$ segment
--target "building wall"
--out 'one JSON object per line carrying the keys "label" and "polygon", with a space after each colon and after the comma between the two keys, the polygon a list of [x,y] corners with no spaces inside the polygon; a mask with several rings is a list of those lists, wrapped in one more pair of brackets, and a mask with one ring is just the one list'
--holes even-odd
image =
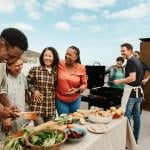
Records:
{"label": "building wall", "polygon": [[[143,62],[150,66],[150,39],[149,41],[145,41],[147,42],[143,41],[141,42],[140,45],[141,58]],[[148,84],[147,82],[144,88],[145,100],[145,102],[144,103],[150,107],[150,81],[149,79]]]}
{"label": "building wall", "polygon": [[27,76],[31,68],[34,67],[39,66],[39,63],[24,63],[23,66],[22,73],[26,76]]}

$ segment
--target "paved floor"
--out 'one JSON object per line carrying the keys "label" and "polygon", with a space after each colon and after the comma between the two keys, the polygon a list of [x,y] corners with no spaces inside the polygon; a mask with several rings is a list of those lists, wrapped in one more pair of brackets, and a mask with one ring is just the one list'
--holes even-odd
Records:
{"label": "paved floor", "polygon": [[145,109],[142,113],[142,117],[141,115],[142,120],[141,135],[140,137],[138,150],[150,150],[150,111],[146,110]]}
{"label": "paved floor", "polygon": [[[142,121],[140,136],[138,150],[150,150],[150,109],[149,111],[147,110],[143,110],[141,117]],[[82,109],[86,109],[88,108],[88,104],[85,102],[81,102],[81,107]]]}

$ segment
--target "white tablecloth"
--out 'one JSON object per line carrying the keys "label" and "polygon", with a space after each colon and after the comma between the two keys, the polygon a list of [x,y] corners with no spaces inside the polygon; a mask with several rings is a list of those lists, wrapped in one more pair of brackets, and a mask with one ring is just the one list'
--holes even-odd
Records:
{"label": "white tablecloth", "polygon": [[[128,150],[136,150],[136,144],[129,124],[126,117],[123,117],[119,119],[114,119],[112,122],[107,125],[109,129],[109,131],[105,133],[101,134],[97,134],[91,133],[88,131],[87,130],[87,134],[80,142],[74,143],[67,143],[61,146],[60,150],[125,150],[125,147],[128,146]],[[82,127],[86,129],[89,124],[85,125],[80,127]]]}

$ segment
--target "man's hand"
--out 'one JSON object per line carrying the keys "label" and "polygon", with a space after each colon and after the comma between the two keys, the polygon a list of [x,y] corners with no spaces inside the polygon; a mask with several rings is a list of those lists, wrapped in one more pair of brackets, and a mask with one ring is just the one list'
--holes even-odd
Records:
{"label": "man's hand", "polygon": [[142,84],[145,85],[147,83],[148,79],[147,78],[142,80]]}
{"label": "man's hand", "polygon": [[3,130],[6,134],[7,133],[11,130],[12,126],[12,123],[10,118],[6,119],[5,118],[2,122],[3,126]]}
{"label": "man's hand", "polygon": [[10,102],[7,96],[7,94],[3,93],[1,94],[0,95],[0,103],[5,107],[9,107],[10,106]]}
{"label": "man's hand", "polygon": [[11,113],[12,113],[11,109],[8,107],[1,107],[0,110],[0,118],[6,119],[10,117],[11,117]]}
{"label": "man's hand", "polygon": [[19,117],[20,112],[19,108],[15,105],[11,105],[10,108],[10,117],[13,118]]}
{"label": "man's hand", "polygon": [[12,106],[8,107],[0,107],[0,118],[6,119],[9,118],[15,118],[19,116],[18,113],[19,115],[19,111],[17,107],[15,106]]}

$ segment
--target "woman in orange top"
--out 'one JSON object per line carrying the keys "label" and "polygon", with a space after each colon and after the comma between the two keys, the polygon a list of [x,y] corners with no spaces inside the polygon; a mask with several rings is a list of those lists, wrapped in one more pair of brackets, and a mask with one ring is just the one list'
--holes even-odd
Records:
{"label": "woman in orange top", "polygon": [[81,96],[80,94],[87,88],[87,81],[85,68],[82,64],[81,66],[80,57],[80,51],[77,47],[73,46],[72,46],[68,48],[65,56],[65,60],[61,61],[60,62],[58,66],[58,82],[56,96],[56,106],[58,113],[59,114],[66,113],[66,114],[75,112],[80,106]]}

